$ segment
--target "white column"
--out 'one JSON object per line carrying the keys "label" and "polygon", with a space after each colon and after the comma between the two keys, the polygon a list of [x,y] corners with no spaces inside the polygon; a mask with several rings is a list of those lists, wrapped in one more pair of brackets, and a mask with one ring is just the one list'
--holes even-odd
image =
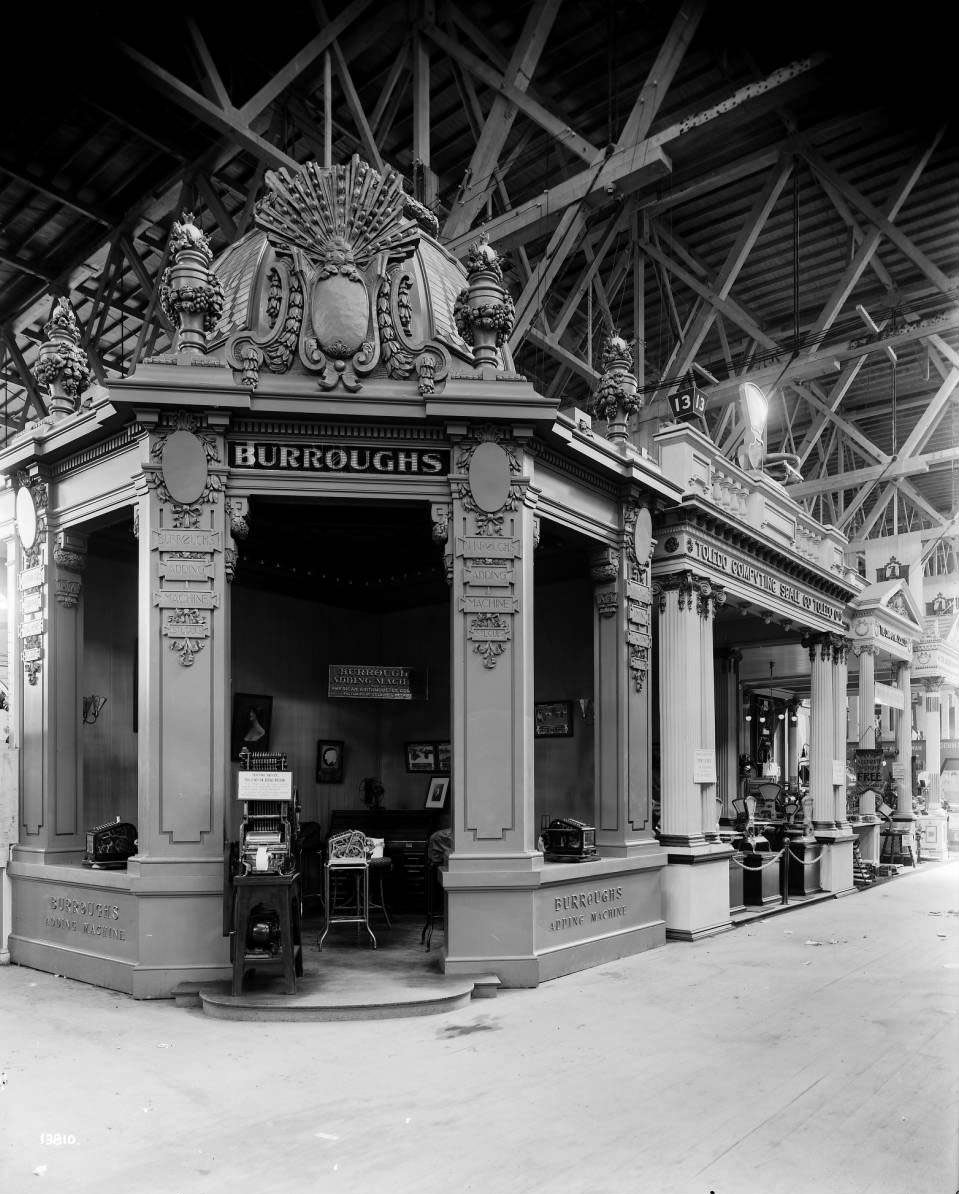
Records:
{"label": "white column", "polygon": [[846,797],[845,768],[847,733],[846,715],[847,699],[848,671],[846,655],[847,647],[845,640],[838,639],[833,642],[833,710],[834,726],[833,759],[842,764],[842,782],[834,786],[834,797],[835,821],[837,826],[849,825],[846,813]]}
{"label": "white column", "polygon": [[[704,581],[700,581],[697,590],[697,611],[700,622],[700,749],[711,751],[715,764],[716,758],[716,732],[715,677],[713,621],[715,608],[725,602],[725,593]],[[719,829],[717,797],[717,783],[700,783],[704,835],[707,840],[716,841],[719,837]]]}
{"label": "white column", "polygon": [[659,642],[660,646],[659,689],[661,748],[661,805],[660,842],[665,845],[689,845],[705,842],[700,787],[693,782],[692,753],[698,742],[701,723],[701,699],[702,667],[700,658],[702,639],[692,578],[688,573],[677,577],[666,577],[659,585]]}
{"label": "white column", "polygon": [[828,635],[814,635],[804,641],[808,648],[811,663],[810,736],[810,790],[813,800],[813,820],[815,829],[831,829],[834,825],[835,802],[832,781],[832,762],[834,746],[834,735],[832,665],[832,642]]}
{"label": "white column", "polygon": [[897,721],[897,734],[898,760],[903,770],[903,777],[897,784],[897,810],[892,819],[899,821],[914,821],[914,815],[912,805],[912,769],[911,765],[912,747],[911,724],[911,668],[909,663],[904,661],[899,664],[898,677],[898,686],[902,694],[903,706]]}
{"label": "white column", "polygon": [[860,723],[859,742],[863,749],[875,749],[876,744],[875,737],[875,647],[864,643],[859,650],[859,719]]}
{"label": "white column", "polygon": [[939,678],[923,680],[922,724],[925,741],[925,768],[927,775],[927,809],[940,808],[941,801],[940,784],[941,752],[941,703],[940,690],[943,681]]}

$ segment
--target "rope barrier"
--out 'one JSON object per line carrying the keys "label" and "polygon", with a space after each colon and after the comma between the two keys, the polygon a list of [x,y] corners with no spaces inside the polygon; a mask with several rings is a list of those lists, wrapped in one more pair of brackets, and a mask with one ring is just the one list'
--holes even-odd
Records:
{"label": "rope barrier", "polygon": [[787,846],[790,856],[798,863],[804,865],[811,865],[820,861],[823,851],[823,847],[819,846],[819,853],[815,859],[811,859],[801,858],[797,856],[791,847]]}
{"label": "rope barrier", "polygon": [[[780,850],[777,854],[771,855],[768,862],[762,863],[758,866],[748,866],[741,862],[735,853],[731,856],[731,861],[742,869],[749,871],[758,871],[767,868],[781,859],[784,851]],[[739,858],[743,857],[742,852],[739,852]]]}

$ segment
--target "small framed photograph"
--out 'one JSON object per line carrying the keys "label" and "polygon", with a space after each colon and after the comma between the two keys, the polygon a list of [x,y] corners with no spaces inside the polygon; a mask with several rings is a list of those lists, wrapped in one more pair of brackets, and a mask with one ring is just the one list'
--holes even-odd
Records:
{"label": "small framed photograph", "polygon": [[447,776],[435,776],[430,780],[427,790],[425,805],[425,809],[444,809],[451,778]]}
{"label": "small framed photograph", "polygon": [[436,744],[432,742],[408,742],[405,747],[406,755],[406,771],[410,773],[431,773],[438,770],[436,760]]}
{"label": "small framed photograph", "polygon": [[272,711],[273,697],[267,695],[238,693],[234,694],[231,737],[231,759],[240,760],[241,751],[245,748],[252,752],[262,753],[270,750]]}
{"label": "small framed photograph", "polygon": [[439,772],[449,774],[452,768],[452,756],[451,743],[447,741],[436,742],[436,770]]}
{"label": "small framed photograph", "polygon": [[536,738],[547,737],[569,737],[573,736],[572,701],[557,701],[553,702],[536,703],[534,713],[534,733]]}
{"label": "small framed photograph", "polygon": [[331,740],[319,739],[317,743],[316,783],[341,783],[343,779],[344,742],[340,740]]}

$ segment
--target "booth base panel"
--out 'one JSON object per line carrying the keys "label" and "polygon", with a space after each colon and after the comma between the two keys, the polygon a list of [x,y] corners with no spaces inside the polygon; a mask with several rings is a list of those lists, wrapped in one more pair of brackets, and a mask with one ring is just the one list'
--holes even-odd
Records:
{"label": "booth base panel", "polygon": [[703,847],[669,848],[669,861],[663,880],[666,935],[669,940],[693,941],[731,929],[730,910],[730,883],[731,849],[726,845]]}
{"label": "booth base panel", "polygon": [[548,980],[662,946],[666,938],[661,880],[665,855],[659,851],[641,858],[602,859],[579,865],[548,866],[531,872],[467,872],[444,876],[447,895],[447,940],[444,972],[453,976],[494,972],[505,988],[530,988]]}
{"label": "booth base panel", "polygon": [[202,864],[165,877],[166,890],[147,887],[136,875],[125,871],[95,872],[76,866],[12,863],[9,867],[13,899],[12,931],[9,940],[11,962],[142,998],[168,998],[183,981],[214,981],[231,976],[228,939],[222,936],[222,891],[205,890],[209,868]]}

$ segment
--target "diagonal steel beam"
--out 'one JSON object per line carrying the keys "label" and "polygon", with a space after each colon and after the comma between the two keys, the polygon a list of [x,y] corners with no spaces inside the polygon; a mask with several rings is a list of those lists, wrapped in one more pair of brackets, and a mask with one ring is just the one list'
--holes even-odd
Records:
{"label": "diagonal steel beam", "polygon": [[[512,99],[500,92],[495,95],[465,174],[466,182],[462,192],[446,220],[443,231],[444,237],[449,238],[466,231],[483,206],[494,184],[494,171],[519,109]],[[563,0],[535,0],[529,11],[522,31],[503,75],[504,83],[526,93]]]}

